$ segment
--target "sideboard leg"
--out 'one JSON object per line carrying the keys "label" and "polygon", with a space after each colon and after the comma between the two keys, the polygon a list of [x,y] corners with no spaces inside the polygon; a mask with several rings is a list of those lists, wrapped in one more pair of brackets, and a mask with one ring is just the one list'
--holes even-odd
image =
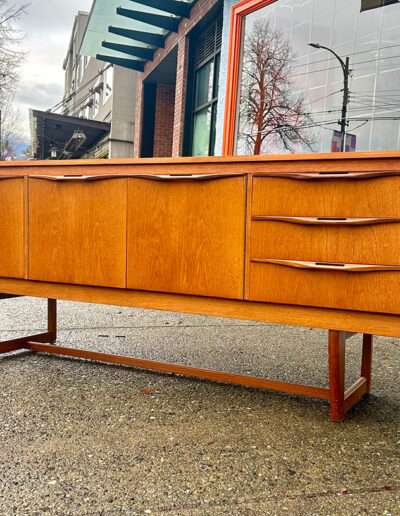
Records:
{"label": "sideboard leg", "polygon": [[48,331],[51,335],[51,338],[50,343],[53,344],[56,342],[57,338],[57,300],[55,299],[48,299]]}
{"label": "sideboard leg", "polygon": [[366,393],[370,393],[371,384],[372,362],[373,337],[373,336],[369,334],[364,334],[363,337],[362,358],[361,369],[361,377],[366,378]]}
{"label": "sideboard leg", "polygon": [[329,372],[330,394],[331,417],[332,421],[343,421],[345,412],[344,405],[345,368],[345,346],[346,334],[343,332],[335,330],[329,330]]}

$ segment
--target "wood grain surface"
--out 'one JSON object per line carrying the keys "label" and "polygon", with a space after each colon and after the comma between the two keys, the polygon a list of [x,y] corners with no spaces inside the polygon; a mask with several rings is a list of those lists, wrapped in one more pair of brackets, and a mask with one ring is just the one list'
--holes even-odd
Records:
{"label": "wood grain surface", "polygon": [[319,217],[400,217],[400,176],[387,176],[369,179],[328,179],[320,181],[287,179],[266,177],[253,177],[253,215],[273,215]]}
{"label": "wood grain surface", "polygon": [[333,262],[365,264],[400,265],[400,223],[346,226],[342,225],[302,225],[296,223],[261,221],[252,221],[251,230],[250,252],[252,258],[266,258],[323,262]]}
{"label": "wood grain surface", "polygon": [[0,182],[0,276],[5,277],[23,278],[25,273],[25,233],[26,229],[25,214],[25,199],[24,178],[19,178],[2,179]]}
{"label": "wood grain surface", "polygon": [[153,158],[126,159],[85,159],[73,160],[9,162],[0,162],[0,175],[50,175],[79,174],[90,175],[103,174],[117,175],[132,174],[213,173],[252,173],[299,172],[344,171],[348,172],[359,171],[390,171],[395,172],[400,170],[399,163],[400,151],[375,151],[371,152],[298,154],[247,156],[197,157]]}
{"label": "wood grain surface", "polygon": [[128,288],[231,298],[243,298],[245,213],[245,178],[241,176],[207,181],[164,182],[130,178],[128,184]]}
{"label": "wood grain surface", "polygon": [[29,183],[29,279],[68,283],[118,287],[126,287],[126,215],[127,179],[114,179],[92,182],[67,182],[47,181],[30,178]]}
{"label": "wood grain surface", "polygon": [[188,313],[231,318],[339,330],[358,333],[367,333],[386,336],[400,337],[400,315],[396,315],[344,310],[261,302],[255,302],[188,295],[175,294],[89,286],[43,282],[5,278],[0,278],[0,292],[37,297],[50,298],[101,304]]}
{"label": "wood grain surface", "polygon": [[400,305],[400,271],[368,272],[349,272],[300,269],[277,264],[261,263],[252,262],[250,266],[250,300],[301,305],[316,306],[330,308],[389,313],[398,314]]}
{"label": "wood grain surface", "polygon": [[256,258],[251,260],[251,262],[272,264],[286,266],[292,268],[311,270],[332,271],[361,272],[367,272],[400,271],[400,265],[372,265],[348,263],[332,262],[321,262],[303,261],[293,260],[271,259],[260,259]]}

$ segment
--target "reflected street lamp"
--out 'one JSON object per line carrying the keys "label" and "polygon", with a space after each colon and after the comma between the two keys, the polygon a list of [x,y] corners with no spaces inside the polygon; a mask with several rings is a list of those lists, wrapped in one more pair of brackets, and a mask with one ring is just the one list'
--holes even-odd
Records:
{"label": "reflected street lamp", "polygon": [[309,43],[309,47],[310,46],[317,49],[324,49],[330,52],[337,58],[341,65],[343,71],[344,79],[343,97],[342,108],[342,114],[340,122],[342,137],[341,148],[341,152],[345,152],[345,135],[347,123],[347,107],[349,100],[349,89],[348,85],[350,73],[349,64],[349,57],[345,57],[345,61],[335,52],[331,49],[325,46],[323,46],[317,43]]}

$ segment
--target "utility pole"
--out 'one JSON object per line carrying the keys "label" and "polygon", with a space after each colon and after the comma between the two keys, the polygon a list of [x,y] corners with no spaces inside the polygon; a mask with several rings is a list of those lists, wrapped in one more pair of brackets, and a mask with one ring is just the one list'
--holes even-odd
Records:
{"label": "utility pole", "polygon": [[324,49],[332,53],[339,61],[343,71],[344,81],[343,95],[342,108],[342,114],[341,119],[338,123],[340,124],[342,136],[341,147],[341,152],[345,152],[346,128],[348,124],[347,119],[347,107],[349,100],[349,78],[350,74],[349,61],[349,57],[345,57],[345,61],[335,52],[331,49],[327,47],[321,45],[317,43],[309,43],[309,46],[319,49]]}
{"label": "utility pole", "polygon": [[342,143],[341,148],[341,152],[345,151],[346,130],[347,124],[347,107],[349,100],[349,89],[348,85],[350,72],[349,69],[349,57],[346,57],[345,61],[344,66],[342,65],[344,76],[343,102],[342,105],[342,116],[340,124],[341,126],[341,131],[343,135]]}

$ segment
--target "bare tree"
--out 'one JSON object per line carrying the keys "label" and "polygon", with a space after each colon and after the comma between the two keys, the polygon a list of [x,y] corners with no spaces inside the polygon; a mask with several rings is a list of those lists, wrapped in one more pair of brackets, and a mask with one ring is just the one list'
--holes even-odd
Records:
{"label": "bare tree", "polygon": [[250,33],[245,35],[241,82],[242,86],[239,111],[239,141],[245,142],[247,154],[260,154],[272,149],[283,146],[287,151],[294,152],[301,143],[312,150],[313,139],[309,128],[312,123],[312,117],[304,110],[304,95],[294,93],[295,87],[292,76],[292,66],[295,56],[288,42],[280,32],[271,29],[268,21],[258,20],[253,25]]}
{"label": "bare tree", "polygon": [[26,54],[21,48],[21,42],[24,36],[16,27],[16,23],[25,12],[28,4],[19,4],[11,0],[0,0],[0,160],[11,159],[17,159],[17,148],[19,143],[24,143],[24,139],[21,135],[22,116],[18,109],[14,107],[13,102],[20,73]]}
{"label": "bare tree", "polygon": [[15,87],[19,77],[20,70],[25,58],[26,53],[21,50],[20,45],[23,36],[17,28],[15,24],[25,12],[28,4],[16,4],[15,2],[7,0],[0,0],[0,105],[4,105],[5,100],[9,98],[9,95],[15,92]]}
{"label": "bare tree", "polygon": [[25,143],[25,139],[22,135],[22,128],[23,120],[22,113],[9,101],[0,112],[1,120],[0,159],[1,161],[18,159],[18,145]]}

